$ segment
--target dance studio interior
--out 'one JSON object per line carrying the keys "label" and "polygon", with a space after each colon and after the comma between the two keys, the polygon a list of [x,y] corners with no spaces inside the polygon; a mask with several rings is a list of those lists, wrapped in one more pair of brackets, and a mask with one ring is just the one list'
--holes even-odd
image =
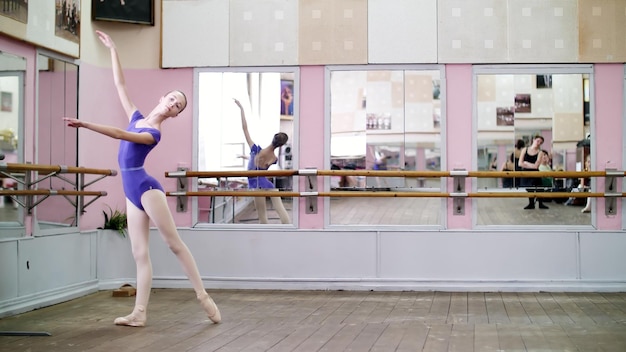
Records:
{"label": "dance studio interior", "polygon": [[[623,0],[255,0],[0,0],[0,351],[218,351],[625,351],[626,343],[626,210],[623,205],[626,147],[626,4]],[[114,326],[113,319],[133,309],[136,266],[125,221],[127,205],[118,163],[119,141],[85,129],[67,127],[63,117],[126,128],[127,122],[113,78],[109,49],[101,44],[95,31],[105,32],[115,41],[128,92],[144,115],[173,89],[185,93],[188,106],[177,116],[163,122],[161,140],[145,161],[145,169],[162,185],[179,234],[194,256],[205,288],[221,311],[222,322],[213,325],[196,302],[190,280],[152,222],[149,246],[153,278],[146,327]],[[276,188],[263,191],[248,188],[250,152],[235,99],[241,103],[252,139],[262,147],[271,146],[274,134],[284,132],[288,142],[275,149],[276,161],[264,174]],[[541,177],[521,168],[520,155],[529,156],[538,144]],[[258,215],[259,198],[266,205],[267,223]],[[290,221],[285,221],[275,207],[282,202]]]}

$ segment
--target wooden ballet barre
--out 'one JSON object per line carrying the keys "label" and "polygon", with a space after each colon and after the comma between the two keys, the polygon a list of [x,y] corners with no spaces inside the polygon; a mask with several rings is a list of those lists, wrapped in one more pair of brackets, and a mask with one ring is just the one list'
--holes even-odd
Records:
{"label": "wooden ballet barre", "polygon": [[596,192],[557,192],[533,191],[523,192],[479,192],[455,195],[454,193],[450,194],[453,196],[461,196],[471,198],[532,198],[530,197],[539,198],[589,198],[618,197],[625,197],[626,193],[608,194]]}
{"label": "wooden ballet barre", "polygon": [[262,197],[298,197],[302,196],[301,192],[279,191],[265,191],[243,190],[238,191],[236,190],[216,190],[212,191],[195,191],[177,192],[179,191],[171,192],[166,192],[166,196],[211,196],[209,197],[218,196],[239,196]]}
{"label": "wooden ballet barre", "polygon": [[228,171],[179,171],[165,172],[165,177],[186,177],[209,178],[245,177],[266,176],[275,176],[279,177],[294,176],[364,176],[387,177],[427,177],[436,178],[441,177],[462,176],[482,178],[512,178],[516,177],[537,178],[547,177],[562,178],[600,177],[621,175],[619,176],[626,176],[626,172],[622,171],[578,171],[468,171],[464,170],[442,171],[421,171],[389,170],[330,170],[303,169],[299,170],[250,170]]}
{"label": "wooden ballet barre", "polygon": [[[0,190],[0,196],[9,196],[18,204],[25,208],[30,215],[32,210],[49,196],[61,195],[83,214],[84,209],[100,197],[108,195],[105,191],[85,191],[86,187],[106,177],[117,175],[117,171],[110,169],[100,169],[75,166],[55,165],[24,163],[10,163],[0,162],[0,176],[2,176],[13,179],[16,183],[21,185],[20,189],[14,189]],[[36,189],[36,185],[43,181],[53,177],[70,185],[69,189]],[[85,181],[85,175],[96,175],[95,179],[88,182]],[[88,202],[85,202],[84,197],[91,197],[95,197]],[[75,175],[75,177],[63,177],[68,174]],[[78,197],[78,199],[72,199],[69,197]]]}
{"label": "wooden ballet barre", "polygon": [[108,192],[104,191],[88,191],[66,190],[34,189],[36,190],[15,190],[8,189],[4,190],[0,190],[0,196],[50,196],[54,195],[71,196],[106,196]]}
{"label": "wooden ballet barre", "polygon": [[328,170],[306,169],[298,170],[250,170],[228,171],[177,171],[165,172],[165,177],[185,177],[208,178],[250,177],[263,176],[269,177],[308,176],[376,176],[399,177],[445,177],[450,176],[450,172],[444,171],[405,171],[383,170]]}
{"label": "wooden ballet barre", "polygon": [[451,172],[447,171],[418,171],[396,170],[317,170],[316,174],[319,176],[355,176],[390,177],[410,177],[408,178],[419,177],[434,178],[447,177],[451,176]]}
{"label": "wooden ballet barre", "polygon": [[626,193],[620,193],[608,195],[604,193],[594,192],[552,192],[534,191],[526,192],[522,191],[516,192],[475,192],[471,193],[437,192],[404,192],[382,191],[346,191],[312,192],[266,191],[241,190],[241,191],[217,190],[213,191],[166,192],[166,196],[224,196],[279,197],[308,197],[312,196],[329,197],[379,197],[402,198],[406,197],[423,198],[453,198],[457,197],[476,198],[527,198],[531,197],[540,198],[599,198],[611,196],[614,197],[626,197]]}
{"label": "wooden ballet barre", "polygon": [[[529,178],[541,178],[545,177],[558,178],[575,178],[596,177],[615,176],[615,171],[468,171],[467,175],[468,177],[489,178],[512,178],[516,177]],[[626,176],[626,173],[621,170],[618,174],[622,176]]]}
{"label": "wooden ballet barre", "polygon": [[184,177],[207,178],[218,178],[241,177],[270,176],[279,176],[277,177],[293,176],[298,174],[298,170],[249,170],[251,171],[243,170],[238,171],[177,171],[165,172],[165,177]]}
{"label": "wooden ballet barre", "polygon": [[21,172],[32,171],[50,173],[60,173],[83,174],[114,176],[117,174],[117,171],[112,169],[97,169],[91,168],[56,165],[34,164],[8,163],[0,162],[0,170],[10,172]]}

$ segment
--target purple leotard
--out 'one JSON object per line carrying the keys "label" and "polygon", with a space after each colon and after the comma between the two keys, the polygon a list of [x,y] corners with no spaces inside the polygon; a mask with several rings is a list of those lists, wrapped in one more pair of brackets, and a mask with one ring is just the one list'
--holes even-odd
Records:
{"label": "purple leotard", "polygon": [[140,111],[135,111],[132,116],[129,126],[126,130],[132,132],[149,132],[153,137],[155,142],[149,145],[145,144],[140,144],[127,141],[121,139],[118,155],[118,161],[120,168],[125,196],[136,206],[143,211],[144,209],[141,203],[141,197],[144,192],[153,189],[158,189],[164,192],[163,188],[157,180],[145,172],[143,165],[148,154],[158,143],[162,135],[158,129],[142,127],[137,129],[136,123],[144,118]]}
{"label": "purple leotard", "polygon": [[[248,189],[270,189],[275,188],[274,184],[265,177],[261,176],[254,177],[248,177]],[[262,149],[259,145],[254,144],[251,148],[248,166],[248,170],[267,170],[267,168],[264,169],[259,167],[255,164],[255,159],[257,155]],[[277,164],[275,160],[273,164]]]}

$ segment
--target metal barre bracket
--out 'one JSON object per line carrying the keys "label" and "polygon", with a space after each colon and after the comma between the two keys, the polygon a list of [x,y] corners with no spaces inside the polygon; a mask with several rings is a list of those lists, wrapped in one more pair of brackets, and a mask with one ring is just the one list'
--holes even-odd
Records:
{"label": "metal barre bracket", "polygon": [[617,193],[617,175],[621,178],[624,176],[624,172],[615,170],[617,169],[605,169],[606,174],[605,179],[605,215],[616,215],[617,201],[617,197],[621,197],[621,193]]}
{"label": "metal barre bracket", "polygon": [[[187,212],[187,197],[186,193],[188,189],[188,179],[185,177],[179,177],[176,179],[177,187],[177,193],[179,192],[183,195],[177,195],[176,197],[177,203],[176,207],[178,212]],[[189,169],[185,167],[178,167],[176,174],[179,175],[185,175]],[[171,176],[174,173],[170,173]]]}
{"label": "metal barre bracket", "polygon": [[[317,194],[318,189],[317,180],[317,169],[306,169],[304,170],[300,170],[299,173],[301,175],[306,175],[305,179],[306,185],[306,193],[312,193]],[[318,195],[306,196],[306,214],[317,214],[318,210],[317,204],[318,200]]]}
{"label": "metal barre bracket", "polygon": [[318,170],[316,169],[302,169],[298,170],[298,175],[305,176],[310,176],[317,175]]}
{"label": "metal barre bracket", "polygon": [[454,215],[465,215],[465,198],[468,196],[465,192],[465,180],[468,175],[468,171],[464,169],[454,169],[449,173],[453,178],[453,192],[449,195],[453,196]]}

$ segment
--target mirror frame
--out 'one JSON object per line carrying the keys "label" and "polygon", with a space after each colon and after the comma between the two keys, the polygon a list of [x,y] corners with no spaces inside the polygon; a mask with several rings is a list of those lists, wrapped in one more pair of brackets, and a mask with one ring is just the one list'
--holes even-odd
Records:
{"label": "mirror frame", "polygon": [[[0,51],[0,55],[5,54],[20,58],[24,61],[24,70],[17,75],[19,81],[18,85],[19,95],[17,107],[18,111],[18,131],[17,135],[18,141],[16,150],[17,152],[17,163],[24,163],[24,159],[25,117],[25,101],[24,97],[25,91],[25,80],[28,69],[27,59],[17,54],[16,54],[3,50]],[[0,222],[0,229],[2,229],[2,235],[0,239],[5,238],[13,238],[26,236],[25,219],[26,221],[26,212],[22,206],[18,206],[17,219],[16,221],[4,221]],[[0,75],[5,76],[4,73],[0,73]]]}
{"label": "mirror frame", "polygon": [[[446,102],[447,97],[446,82],[446,66],[441,64],[401,64],[397,65],[332,65],[326,66],[325,73],[325,107],[324,130],[324,165],[331,165],[331,117],[332,110],[331,105],[331,82],[332,72],[338,71],[439,71],[440,88],[439,96],[441,103],[441,118],[439,127],[440,159],[440,168],[444,168],[447,163],[447,137],[445,132],[447,123]],[[417,229],[433,230],[437,231],[445,228],[447,223],[447,199],[442,197],[440,200],[440,219],[438,224],[425,224],[405,225],[383,224],[375,225],[371,224],[353,225],[332,224],[331,221],[330,197],[324,197],[324,228],[341,229],[350,230],[380,228],[385,230],[410,231]],[[441,178],[439,187],[442,193],[447,191],[447,179]],[[328,181],[324,181],[324,191],[330,191],[330,181],[327,177]]]}
{"label": "mirror frame", "polygon": [[[287,73],[293,74],[293,115],[288,118],[292,123],[293,132],[293,136],[289,135],[289,142],[291,146],[292,154],[292,169],[298,169],[299,165],[299,138],[297,138],[299,131],[300,68],[297,66],[275,66],[270,67],[224,67],[214,68],[210,67],[194,68],[193,73],[193,131],[199,131],[200,116],[199,105],[200,97],[199,88],[200,84],[199,79],[200,74],[208,72],[213,73]],[[294,197],[292,209],[290,213],[291,219],[291,224],[262,224],[232,223],[215,223],[203,222],[199,220],[199,215],[200,211],[199,206],[198,197],[191,197],[192,221],[192,228],[210,228],[214,229],[225,228],[229,229],[238,228],[260,228],[264,229],[273,228],[297,228],[299,221],[298,208],[299,198]],[[207,171],[198,169],[199,145],[200,147],[199,133],[195,132],[193,136],[192,159],[192,170]],[[190,191],[198,191],[198,178],[193,178],[190,183],[191,184]],[[299,186],[298,177],[294,176],[292,184],[293,191],[297,193]]]}
{"label": "mirror frame", "polygon": [[[80,219],[81,215],[79,210],[81,203],[79,197],[76,197],[76,204],[75,213],[76,221],[73,226],[64,226],[44,229],[40,228],[37,216],[38,207],[34,207],[33,214],[34,225],[33,232],[34,236],[54,235],[77,232],[80,226]],[[62,61],[66,64],[71,64],[76,66],[76,111],[78,116],[79,111],[80,77],[80,67],[79,60],[42,48],[38,48],[35,57],[38,61],[40,56],[44,56],[54,60]],[[35,81],[35,93],[36,97],[35,102],[35,141],[37,150],[41,150],[42,145],[39,145],[40,137],[40,115],[39,111],[40,91],[40,85],[39,70],[37,65],[35,65],[37,71]],[[75,129],[74,134],[76,141],[76,146],[75,165],[66,165],[69,166],[79,166],[79,150],[78,129]],[[40,163],[36,154],[37,159],[36,163]]]}
{"label": "mirror frame", "polygon": [[[520,64],[513,65],[473,65],[472,70],[472,93],[473,97],[472,115],[472,170],[478,170],[478,108],[477,99],[478,75],[517,75],[562,74],[560,75],[573,74],[588,75],[590,103],[589,110],[590,115],[589,117],[590,121],[595,121],[594,80],[594,68],[593,64],[546,64],[542,65]],[[595,228],[596,220],[596,214],[592,211],[591,217],[591,223],[588,225],[540,225],[518,224],[492,224],[478,225],[478,197],[472,200],[472,223],[474,229],[510,228],[519,230],[520,226],[525,229],[558,227],[561,228],[564,226],[587,229],[590,228]],[[589,130],[591,134],[591,149],[590,154],[593,160],[596,158],[594,145],[595,127],[595,123],[590,123]],[[478,178],[472,181],[472,192],[482,192],[478,187]],[[596,181],[593,177],[591,181],[592,188],[596,188]],[[510,145],[514,145],[515,141],[513,138]]]}

